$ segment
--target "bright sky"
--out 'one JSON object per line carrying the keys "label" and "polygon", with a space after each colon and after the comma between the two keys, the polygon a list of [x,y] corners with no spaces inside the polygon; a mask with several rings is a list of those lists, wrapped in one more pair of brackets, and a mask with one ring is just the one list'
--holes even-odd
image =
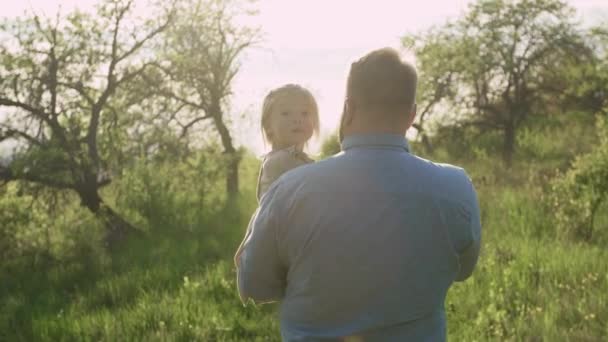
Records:
{"label": "bright sky", "polygon": [[[335,130],[338,124],[343,102],[346,76],[351,62],[373,49],[386,46],[399,47],[399,37],[406,33],[413,33],[456,17],[464,11],[470,0],[427,0],[420,2],[397,0],[367,0],[363,1],[345,0],[259,0],[256,5],[260,13],[253,21],[261,26],[264,33],[264,40],[261,47],[249,52],[235,83],[232,112],[237,113],[246,113],[245,119],[239,119],[235,129],[238,142],[259,153],[264,152],[259,126],[261,100],[269,90],[285,83],[299,83],[309,88],[318,100],[321,117],[322,137]],[[83,9],[92,8],[93,0],[26,0],[22,1],[9,1],[3,4],[0,16],[13,17],[20,16],[27,8],[53,16],[59,4],[64,12],[75,7]],[[570,4],[579,10],[579,15],[587,22],[608,21],[608,0],[568,0]],[[311,143],[311,149],[314,153],[318,148],[318,143]]]}

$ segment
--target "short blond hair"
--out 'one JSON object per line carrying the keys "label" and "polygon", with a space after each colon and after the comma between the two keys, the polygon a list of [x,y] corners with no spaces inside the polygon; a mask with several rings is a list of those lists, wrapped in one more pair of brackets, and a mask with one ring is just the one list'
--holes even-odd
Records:
{"label": "short blond hair", "polygon": [[417,72],[412,65],[402,60],[397,51],[391,48],[383,48],[371,52],[354,62],[351,66],[347,82],[347,97],[359,106],[369,109],[391,110],[398,108],[405,108],[412,109],[415,102],[417,82]]}
{"label": "short blond hair", "polygon": [[271,144],[273,144],[272,136],[269,133],[270,118],[273,110],[274,105],[280,97],[290,94],[297,94],[306,98],[309,102],[312,110],[311,114],[313,119],[313,131],[315,136],[319,135],[320,126],[317,102],[311,92],[305,88],[297,84],[287,84],[274,89],[269,92],[264,99],[262,110],[261,126],[262,130],[262,134],[265,142],[267,141]]}

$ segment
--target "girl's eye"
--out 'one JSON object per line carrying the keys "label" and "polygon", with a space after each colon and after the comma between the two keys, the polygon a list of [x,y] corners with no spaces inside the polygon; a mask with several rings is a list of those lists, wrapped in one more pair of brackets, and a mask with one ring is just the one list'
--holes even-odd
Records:
{"label": "girl's eye", "polygon": [[288,112],[284,111],[285,112],[281,112],[282,117],[283,116],[287,116],[288,114]]}
{"label": "girl's eye", "polygon": [[303,117],[304,116],[305,117],[309,115],[309,113],[305,111],[301,113]]}

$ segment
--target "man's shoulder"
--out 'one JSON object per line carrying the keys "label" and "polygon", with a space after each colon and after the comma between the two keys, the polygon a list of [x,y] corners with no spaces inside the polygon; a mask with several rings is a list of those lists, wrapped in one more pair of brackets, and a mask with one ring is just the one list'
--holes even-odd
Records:
{"label": "man's shoulder", "polygon": [[451,195],[460,196],[465,193],[468,193],[472,187],[471,179],[465,169],[459,166],[447,163],[436,162],[413,155],[414,161],[418,166],[420,175],[428,180],[432,186],[434,188],[441,191],[445,195]]}
{"label": "man's shoulder", "polygon": [[456,179],[459,179],[464,181],[469,180],[469,176],[464,168],[456,165],[446,163],[432,162],[437,168],[437,172],[447,177],[452,177]]}
{"label": "man's shoulder", "polygon": [[462,167],[455,165],[447,163],[438,162],[428,159],[412,154],[410,154],[412,161],[428,171],[443,175],[452,175],[455,177],[468,177],[466,171]]}

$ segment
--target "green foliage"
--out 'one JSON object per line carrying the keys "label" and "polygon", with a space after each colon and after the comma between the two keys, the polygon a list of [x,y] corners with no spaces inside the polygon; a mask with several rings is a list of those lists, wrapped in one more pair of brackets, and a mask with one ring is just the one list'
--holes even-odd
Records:
{"label": "green foliage", "polygon": [[498,234],[487,234],[482,253],[474,278],[464,283],[454,285],[448,295],[447,301],[449,338],[458,341],[582,340],[592,341],[605,339],[607,335],[605,320],[608,315],[605,305],[608,301],[605,291],[608,285],[608,279],[602,271],[606,264],[597,258],[607,258],[605,250],[557,243],[548,240],[524,239],[512,239],[501,225]]}
{"label": "green foliage", "polygon": [[31,178],[32,173],[35,169],[35,177],[50,185],[57,184],[71,184],[72,176],[66,166],[70,162],[69,155],[54,143],[50,143],[48,147],[32,146],[28,150],[13,155],[13,160],[10,165],[12,171],[16,178],[21,178],[26,179]]}
{"label": "green foliage", "polygon": [[[41,239],[44,235],[38,231],[39,227],[45,228],[44,217],[36,209],[31,206],[33,199],[31,196],[18,196],[17,184],[9,184],[2,192],[0,199],[0,231],[0,260],[10,260],[14,259],[21,254],[40,247]],[[28,237],[34,238],[30,241]]]}
{"label": "green foliage", "polygon": [[320,156],[320,158],[323,159],[338,153],[341,151],[341,148],[337,133],[334,133],[330,135],[322,142]]}
{"label": "green foliage", "polygon": [[[1,190],[0,203],[0,268],[12,269],[21,267],[44,265],[54,262],[61,262],[76,258],[83,258],[101,248],[99,244],[101,228],[92,215],[81,208],[73,198],[64,193],[48,192],[36,187],[32,188],[23,183],[11,183]],[[62,211],[58,212],[56,207],[62,207]]]}
{"label": "green foliage", "polygon": [[[255,183],[259,161],[249,155],[245,156],[241,171],[244,188],[240,202],[224,208],[222,182],[213,171],[222,168],[221,154],[206,151],[188,161],[167,163],[141,161],[125,172],[124,180],[106,189],[108,198],[116,199],[120,209],[132,215],[138,214],[149,229],[146,238],[130,241],[128,247],[109,256],[102,249],[73,251],[75,257],[59,260],[34,269],[26,265],[10,268],[1,268],[0,299],[5,304],[0,309],[0,340],[60,340],[71,339],[120,340],[124,339],[147,340],[216,340],[229,341],[265,339],[277,340],[278,324],[273,315],[274,307],[243,307],[234,291],[235,285],[232,257],[255,205]],[[4,209],[19,210],[24,218],[2,217],[14,221],[16,228],[23,229],[28,219],[25,203],[13,204],[17,192],[11,188],[11,198],[6,192],[0,199]],[[66,229],[55,220],[52,229]],[[206,196],[200,205],[201,190]],[[86,246],[86,241],[79,241],[78,246]],[[134,205],[131,213],[124,207]],[[199,184],[202,177],[207,184]],[[86,217],[86,210],[78,215]]]}
{"label": "green foliage", "polygon": [[[605,117],[599,116],[597,122],[597,132],[598,140],[592,151],[576,158],[570,170],[554,182],[552,201],[555,211],[556,221],[560,230],[567,234],[589,241],[595,238],[598,242],[607,241],[608,236],[605,232],[608,227],[596,227],[596,217],[602,214],[599,210],[608,196],[608,122]],[[602,233],[601,240],[593,235],[597,233]]]}
{"label": "green foliage", "polygon": [[161,229],[193,231],[205,226],[205,218],[221,209],[225,199],[222,189],[217,187],[222,185],[223,171],[225,166],[224,155],[213,149],[208,149],[190,157],[184,163],[178,160],[158,161],[136,160],[130,168],[124,171],[122,176],[115,186],[110,192],[116,192],[116,206],[122,214],[144,230]]}

